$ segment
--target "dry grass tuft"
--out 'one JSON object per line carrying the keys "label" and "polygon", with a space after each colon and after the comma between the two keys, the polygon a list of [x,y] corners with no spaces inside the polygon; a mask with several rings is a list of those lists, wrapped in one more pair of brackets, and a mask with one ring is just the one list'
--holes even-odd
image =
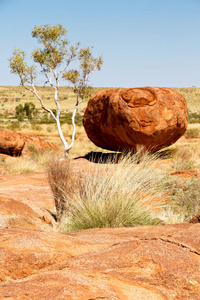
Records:
{"label": "dry grass tuft", "polygon": [[56,206],[58,219],[64,222],[67,230],[76,230],[89,228],[118,227],[142,225],[154,225],[159,223],[160,221],[156,216],[154,212],[155,204],[151,208],[151,195],[161,195],[158,187],[164,177],[163,173],[159,172],[151,168],[151,163],[153,158],[147,155],[140,157],[140,162],[138,165],[138,157],[128,154],[122,156],[118,162],[111,160],[97,168],[91,168],[81,172],[75,172],[72,170],[69,162],[59,163],[55,162],[48,167],[48,179],[53,192]]}
{"label": "dry grass tuft", "polygon": [[186,170],[200,167],[200,146],[198,142],[197,144],[193,144],[191,145],[187,144],[178,146],[172,151],[172,156],[173,170],[175,171],[182,170]]}

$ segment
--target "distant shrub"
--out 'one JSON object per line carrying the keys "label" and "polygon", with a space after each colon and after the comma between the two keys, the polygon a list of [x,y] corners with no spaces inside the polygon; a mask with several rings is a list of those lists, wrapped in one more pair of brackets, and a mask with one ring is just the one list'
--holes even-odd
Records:
{"label": "distant shrub", "polygon": [[[72,124],[72,112],[66,112],[68,113],[63,113],[61,116],[60,120],[61,124],[63,124],[67,123],[68,124]],[[75,120],[76,126],[82,126],[83,119],[83,115],[82,115],[79,113],[77,113],[75,117]]]}
{"label": "distant shrub", "polygon": [[36,124],[33,126],[32,126],[34,130],[41,131],[42,131],[42,127],[40,125]]}
{"label": "distant shrub", "polygon": [[67,100],[68,98],[68,96],[65,96],[61,99],[63,100]]}
{"label": "distant shrub", "polygon": [[52,133],[52,128],[50,127],[48,127],[47,126],[46,131],[50,133],[51,131]]}
{"label": "distant shrub", "polygon": [[9,129],[13,131],[18,130],[22,129],[21,128],[20,123],[19,121],[14,121],[10,123],[7,127],[7,129]]}
{"label": "distant shrub", "polygon": [[199,129],[195,128],[190,128],[192,129],[187,129],[187,130],[184,135],[186,138],[198,138],[200,136],[200,132]]}
{"label": "distant shrub", "polygon": [[17,115],[17,120],[20,122],[24,121],[24,115],[25,114],[21,113]]}
{"label": "distant shrub", "polygon": [[198,123],[200,123],[200,114],[199,113],[189,112],[188,116],[188,120],[189,124]]}
{"label": "distant shrub", "polygon": [[19,121],[23,121],[25,116],[26,116],[29,121],[31,121],[34,117],[34,121],[38,113],[38,111],[35,107],[35,104],[31,102],[26,102],[24,105],[20,104],[19,105],[15,107],[16,116],[18,120]]}
{"label": "distant shrub", "polygon": [[[61,113],[60,120],[61,125],[66,124],[72,124],[72,112],[67,112],[65,113]],[[41,124],[54,124],[55,122],[55,121],[51,115],[48,115],[48,113],[44,112],[42,118],[38,120],[38,123]],[[75,117],[75,120],[76,126],[82,126],[83,117],[84,116],[78,113],[77,113]],[[53,113],[56,114],[56,110],[54,109],[52,109]]]}

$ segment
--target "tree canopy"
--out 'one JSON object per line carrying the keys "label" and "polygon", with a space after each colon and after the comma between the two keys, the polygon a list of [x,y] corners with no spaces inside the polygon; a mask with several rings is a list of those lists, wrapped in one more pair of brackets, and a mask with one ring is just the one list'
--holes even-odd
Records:
{"label": "tree canopy", "polygon": [[[59,24],[52,26],[48,24],[46,25],[35,26],[32,31],[32,37],[37,39],[38,43],[41,47],[36,48],[32,53],[32,58],[35,64],[40,66],[41,72],[45,78],[45,85],[48,84],[54,89],[54,99],[56,107],[56,112],[46,107],[43,100],[37,92],[36,83],[38,72],[36,66],[34,65],[29,66],[26,62],[26,53],[20,49],[16,48],[13,52],[13,56],[9,60],[11,72],[19,76],[21,85],[33,93],[39,100],[43,109],[50,113],[56,122],[59,135],[64,146],[64,153],[67,158],[70,149],[73,147],[75,136],[76,127],[75,126],[75,117],[78,106],[88,94],[89,88],[89,76],[96,70],[100,70],[103,63],[102,56],[95,58],[92,53],[92,47],[85,47],[81,48],[79,42],[74,46],[70,46],[67,37],[67,31],[63,26]],[[74,86],[74,91],[76,94],[76,101],[72,117],[72,123],[73,127],[72,140],[69,146],[63,135],[60,124],[60,108],[58,95],[58,91],[60,82],[60,78],[62,78]],[[78,61],[78,67],[67,70],[73,61]]]}

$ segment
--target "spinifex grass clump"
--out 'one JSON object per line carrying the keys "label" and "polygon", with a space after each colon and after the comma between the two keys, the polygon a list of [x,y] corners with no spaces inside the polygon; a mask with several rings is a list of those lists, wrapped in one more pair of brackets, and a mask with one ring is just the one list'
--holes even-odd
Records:
{"label": "spinifex grass clump", "polygon": [[71,169],[69,161],[64,163],[54,164],[50,165],[48,170],[49,180],[54,196],[58,217],[65,225],[67,230],[75,230],[91,228],[116,227],[143,225],[154,225],[159,223],[159,219],[154,215],[155,203],[151,203],[151,199],[152,195],[159,195],[159,187],[164,177],[163,173],[151,168],[151,163],[154,158],[147,155],[142,157],[138,164],[138,155],[132,156],[128,154],[121,157],[119,161],[111,160],[104,164],[92,165],[84,171],[75,172]]}

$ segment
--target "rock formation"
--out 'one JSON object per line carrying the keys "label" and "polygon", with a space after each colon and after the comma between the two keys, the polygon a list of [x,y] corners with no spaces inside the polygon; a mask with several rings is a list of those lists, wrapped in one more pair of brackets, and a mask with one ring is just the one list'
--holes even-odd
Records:
{"label": "rock formation", "polygon": [[41,138],[35,135],[31,134],[29,134],[19,133],[7,130],[0,130],[0,153],[2,153],[13,156],[17,156],[27,154],[31,152],[31,150],[30,152],[31,147],[35,149],[35,151],[38,150],[42,150],[41,151],[49,149],[49,150],[53,150],[57,151],[59,150],[57,146],[55,144],[47,142],[41,140]]}
{"label": "rock formation", "polygon": [[87,134],[91,141],[96,145],[102,148],[116,151],[119,150],[136,150],[142,147],[151,151],[156,151],[177,141],[183,135],[186,130],[188,121],[188,115],[186,102],[183,96],[177,92],[167,88],[149,87],[141,88],[117,89],[105,89],[94,94],[90,99],[84,115],[83,123]]}
{"label": "rock formation", "polygon": [[19,134],[24,138],[25,142],[25,144],[24,148],[22,152],[22,154],[26,154],[30,152],[31,152],[31,147],[32,147],[34,151],[35,148],[35,151],[38,150],[42,151],[47,150],[53,150],[57,151],[59,150],[57,146],[55,144],[48,142],[44,141],[39,137],[37,135],[21,133]]}
{"label": "rock formation", "polygon": [[6,154],[15,156],[20,155],[23,149],[25,144],[25,140],[24,137],[17,133],[12,131],[6,130],[0,130],[0,153],[4,153]]}

